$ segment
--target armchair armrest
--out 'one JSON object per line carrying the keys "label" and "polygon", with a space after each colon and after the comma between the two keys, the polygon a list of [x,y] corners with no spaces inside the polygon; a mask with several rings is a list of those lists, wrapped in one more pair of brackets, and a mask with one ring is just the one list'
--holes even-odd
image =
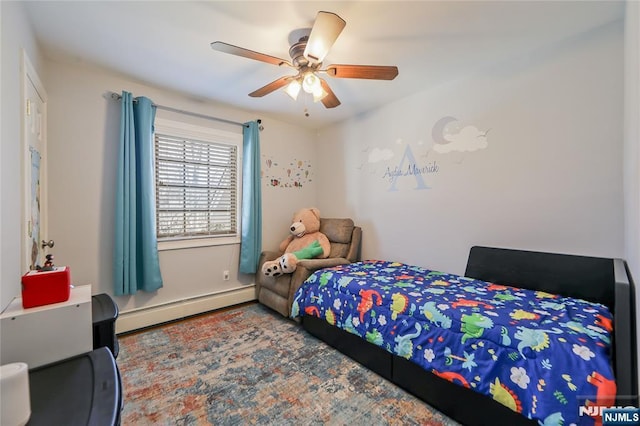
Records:
{"label": "armchair armrest", "polygon": [[301,260],[296,263],[298,268],[302,267],[310,271],[311,273],[323,268],[332,267],[336,266],[350,263],[348,259],[340,257],[332,258],[318,259],[319,258],[307,259]]}
{"label": "armchair armrest", "polygon": [[276,251],[263,251],[260,256],[255,277],[256,279],[256,294],[259,294],[261,287],[265,279],[274,279],[271,277],[266,277],[262,272],[262,267],[265,262],[274,260],[283,254]]}

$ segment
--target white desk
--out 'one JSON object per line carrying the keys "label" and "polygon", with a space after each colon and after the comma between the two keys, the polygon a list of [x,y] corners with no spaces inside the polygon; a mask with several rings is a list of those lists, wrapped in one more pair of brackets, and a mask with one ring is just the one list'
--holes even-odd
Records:
{"label": "white desk", "polygon": [[65,359],[77,355],[89,352],[93,349],[91,291],[91,285],[83,285],[71,289],[70,298],[64,302],[41,306],[23,310],[21,297],[16,297],[0,315],[0,364],[6,364],[14,362],[26,362],[30,369]]}

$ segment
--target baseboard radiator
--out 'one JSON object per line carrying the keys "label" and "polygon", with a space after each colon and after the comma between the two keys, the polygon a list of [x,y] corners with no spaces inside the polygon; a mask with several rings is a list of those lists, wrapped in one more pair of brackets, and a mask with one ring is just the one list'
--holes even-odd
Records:
{"label": "baseboard radiator", "polygon": [[223,292],[177,301],[152,307],[125,312],[120,313],[116,322],[116,334],[124,333],[180,319],[218,309],[256,300],[255,289],[254,285],[248,286]]}

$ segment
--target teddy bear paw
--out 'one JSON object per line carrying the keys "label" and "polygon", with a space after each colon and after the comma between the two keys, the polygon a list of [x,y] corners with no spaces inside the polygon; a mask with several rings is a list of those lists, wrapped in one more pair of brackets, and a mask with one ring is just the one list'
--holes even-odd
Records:
{"label": "teddy bear paw", "polygon": [[263,263],[262,271],[265,276],[277,277],[284,274],[283,273],[280,264],[281,263],[277,260],[273,261]]}
{"label": "teddy bear paw", "polygon": [[283,273],[290,273],[294,272],[297,268],[297,257],[291,253],[286,253],[279,258],[279,262],[281,269]]}

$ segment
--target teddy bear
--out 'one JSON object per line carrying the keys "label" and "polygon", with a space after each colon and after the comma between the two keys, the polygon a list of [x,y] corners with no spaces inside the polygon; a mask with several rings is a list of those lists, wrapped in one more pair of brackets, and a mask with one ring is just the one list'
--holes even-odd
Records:
{"label": "teddy bear", "polygon": [[282,241],[279,248],[284,254],[278,258],[272,261],[264,262],[262,269],[262,273],[266,276],[271,276],[276,277],[287,273],[291,273],[296,270],[298,261],[303,259],[320,258],[328,258],[330,251],[330,243],[326,235],[320,232],[320,211],[316,208],[302,208],[293,215],[292,223],[289,229],[290,234],[286,239]]}

